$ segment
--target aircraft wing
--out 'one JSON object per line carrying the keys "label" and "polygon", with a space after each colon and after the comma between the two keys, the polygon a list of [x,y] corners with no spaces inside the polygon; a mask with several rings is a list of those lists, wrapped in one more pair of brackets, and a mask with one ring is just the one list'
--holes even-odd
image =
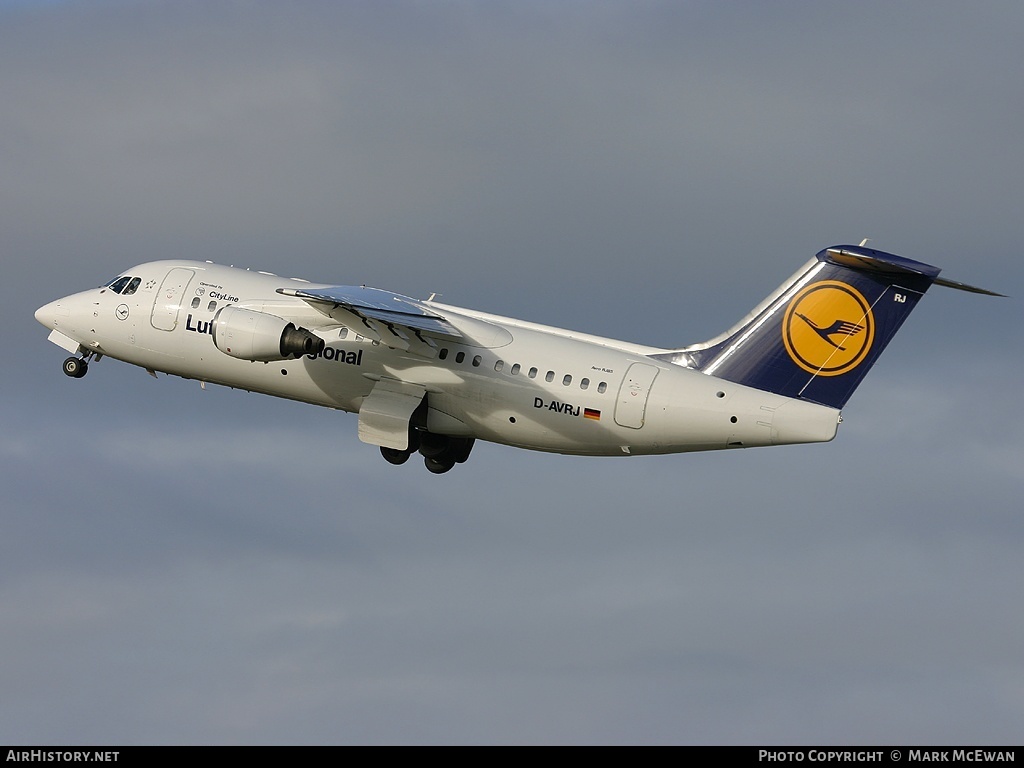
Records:
{"label": "aircraft wing", "polygon": [[330,286],[322,288],[298,289],[278,289],[278,293],[301,298],[326,315],[342,323],[351,324],[354,316],[375,336],[387,345],[409,350],[414,337],[433,349],[434,343],[421,335],[425,333],[459,340],[464,336],[455,326],[435,311],[415,299],[385,290],[360,286]]}

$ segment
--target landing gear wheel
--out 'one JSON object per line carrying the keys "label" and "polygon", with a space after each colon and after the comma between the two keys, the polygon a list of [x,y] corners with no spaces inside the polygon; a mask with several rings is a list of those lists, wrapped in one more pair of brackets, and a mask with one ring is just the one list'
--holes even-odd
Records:
{"label": "landing gear wheel", "polygon": [[63,364],[63,372],[68,376],[74,378],[81,378],[86,375],[88,368],[88,363],[83,359],[75,357],[68,357]]}
{"label": "landing gear wheel", "polygon": [[453,468],[455,462],[441,460],[430,458],[425,458],[424,463],[428,471],[435,474],[442,474],[447,472]]}
{"label": "landing gear wheel", "polygon": [[414,428],[409,429],[408,451],[410,454],[419,451],[420,445],[420,431]]}
{"label": "landing gear wheel", "polygon": [[381,454],[386,461],[394,465],[401,465],[408,461],[411,452],[388,448],[382,446],[380,449]]}
{"label": "landing gear wheel", "polygon": [[420,435],[419,452],[425,457],[431,459],[440,459],[449,450],[450,444],[450,440],[447,436],[423,431]]}
{"label": "landing gear wheel", "polygon": [[465,463],[468,459],[475,442],[475,438],[462,438],[453,440],[452,447],[452,455],[456,463]]}

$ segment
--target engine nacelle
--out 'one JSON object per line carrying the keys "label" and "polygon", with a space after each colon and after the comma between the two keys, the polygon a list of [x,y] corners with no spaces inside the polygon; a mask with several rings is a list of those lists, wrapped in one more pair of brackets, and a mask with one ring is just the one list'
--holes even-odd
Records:
{"label": "engine nacelle", "polygon": [[274,315],[229,305],[220,309],[214,317],[212,334],[215,346],[222,352],[233,357],[246,360],[264,362],[284,360],[322,352],[325,342],[310,331]]}

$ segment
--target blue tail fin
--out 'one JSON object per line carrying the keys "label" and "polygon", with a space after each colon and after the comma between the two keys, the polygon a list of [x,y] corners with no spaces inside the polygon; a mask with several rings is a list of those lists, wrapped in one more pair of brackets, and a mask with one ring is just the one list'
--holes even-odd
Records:
{"label": "blue tail fin", "polygon": [[707,374],[752,387],[841,409],[932,283],[982,293],[991,292],[938,278],[940,268],[861,246],[842,245],[822,251],[729,332],[709,342],[660,357],[692,366]]}

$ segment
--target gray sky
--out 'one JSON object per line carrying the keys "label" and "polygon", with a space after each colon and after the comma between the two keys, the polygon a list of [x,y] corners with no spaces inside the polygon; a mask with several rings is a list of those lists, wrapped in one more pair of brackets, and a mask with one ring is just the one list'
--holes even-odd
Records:
{"label": "gray sky", "polygon": [[79,382],[66,379],[33,309],[147,260],[188,256],[336,283],[361,283],[639,342],[683,346],[723,331],[821,247],[872,237],[872,246],[943,267],[945,276],[1024,296],[1021,242],[1024,165],[1023,9],[1018,2],[530,3],[0,2],[0,310],[9,339],[0,404],[0,643],[0,743],[640,742],[695,743],[1019,743],[1024,701],[1022,347],[1020,298],[998,300],[933,289],[847,406],[839,438],[829,445],[625,460],[561,458],[480,443],[468,464],[437,478],[416,462],[395,469],[357,439],[355,416],[162,377],[104,360]]}

